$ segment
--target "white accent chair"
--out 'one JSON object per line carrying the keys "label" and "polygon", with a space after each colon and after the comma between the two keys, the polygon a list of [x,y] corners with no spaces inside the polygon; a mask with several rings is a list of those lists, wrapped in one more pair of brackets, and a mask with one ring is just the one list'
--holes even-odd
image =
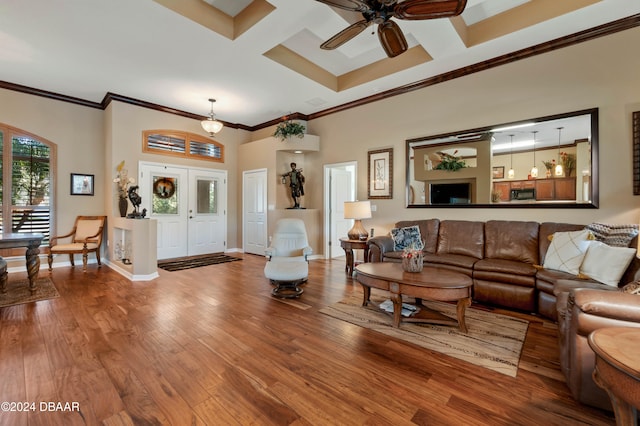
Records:
{"label": "white accent chair", "polygon": [[279,220],[276,225],[270,246],[264,251],[268,259],[264,269],[264,274],[275,287],[272,291],[272,295],[281,298],[293,298],[298,297],[304,292],[299,286],[307,281],[308,275],[308,256],[313,252],[308,243],[307,234],[304,222],[300,219],[292,219],[288,218]]}

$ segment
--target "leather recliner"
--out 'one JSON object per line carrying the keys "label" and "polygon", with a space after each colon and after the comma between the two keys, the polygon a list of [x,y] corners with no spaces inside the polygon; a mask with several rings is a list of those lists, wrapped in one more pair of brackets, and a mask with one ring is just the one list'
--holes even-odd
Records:
{"label": "leather recliner", "polygon": [[640,327],[640,296],[626,293],[612,287],[608,290],[602,289],[580,288],[569,289],[572,284],[567,280],[557,284],[558,288],[556,292],[558,309],[558,332],[561,369],[564,375],[568,386],[574,398],[581,403],[608,410],[612,409],[609,397],[606,392],[596,385],[592,377],[595,366],[595,355],[588,343],[588,335],[596,329],[607,327]]}

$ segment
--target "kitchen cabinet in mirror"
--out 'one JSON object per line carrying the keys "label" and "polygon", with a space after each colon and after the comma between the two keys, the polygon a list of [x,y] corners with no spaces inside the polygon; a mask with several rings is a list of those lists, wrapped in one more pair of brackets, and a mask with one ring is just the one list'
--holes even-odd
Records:
{"label": "kitchen cabinet in mirror", "polygon": [[598,108],[584,110],[499,124],[442,134],[406,140],[406,199],[408,208],[450,207],[531,208],[598,208]]}

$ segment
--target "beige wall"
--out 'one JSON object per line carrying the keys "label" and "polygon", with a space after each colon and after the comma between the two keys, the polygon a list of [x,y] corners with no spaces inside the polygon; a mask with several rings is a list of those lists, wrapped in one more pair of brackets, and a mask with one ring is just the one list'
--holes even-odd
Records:
{"label": "beige wall", "polygon": [[[0,89],[0,122],[7,124],[48,140],[57,145],[57,172],[54,197],[57,228],[61,233],[68,233],[72,229],[76,215],[101,215],[104,211],[102,192],[108,178],[105,178],[104,167],[103,111],[48,99],[42,97],[26,95],[11,91]],[[70,173],[94,174],[95,196],[70,196]]]}
{"label": "beige wall", "polygon": [[[224,145],[225,162],[221,163],[142,153],[142,132],[151,129],[164,129],[181,130],[199,134],[204,134],[199,121],[171,114],[113,101],[107,108],[106,115],[107,137],[105,143],[110,154],[106,159],[112,180],[116,175],[116,166],[124,159],[130,176],[138,176],[138,161],[145,161],[182,166],[187,166],[227,171],[227,249],[234,249],[240,246],[237,229],[241,224],[241,213],[238,209],[240,203],[238,199],[240,192],[239,181],[236,172],[238,168],[238,145],[249,137],[247,132],[229,128],[225,128],[213,138]],[[117,215],[117,197],[115,184],[110,184],[106,189],[106,197],[107,215]],[[141,197],[150,196],[141,193]]]}
{"label": "beige wall", "polygon": [[[640,198],[632,196],[632,177],[631,112],[640,110],[640,83],[637,76],[640,58],[632,48],[640,44],[640,27],[575,46],[475,74],[307,122],[308,133],[320,136],[320,151],[303,155],[297,162],[303,165],[307,181],[304,205],[319,211],[320,216],[315,223],[324,224],[322,171],[324,164],[358,161],[358,200],[367,198],[367,151],[392,147],[394,151],[393,174],[394,181],[393,200],[373,200],[377,208],[373,218],[365,221],[365,228],[374,228],[377,235],[386,234],[397,220],[429,217],[482,220],[493,219],[547,220],[586,223],[597,221],[616,223],[639,222]],[[600,209],[471,209],[449,208],[405,209],[405,139],[584,109],[600,108]],[[226,127],[215,139],[225,145],[225,164],[179,159],[141,153],[141,132],[148,129],[178,129],[202,134],[199,121],[113,101],[105,111],[0,89],[0,122],[28,131],[58,144],[58,175],[56,199],[58,230],[68,230],[77,214],[107,214],[112,217],[116,212],[114,179],[116,165],[124,158],[131,174],[136,174],[139,160],[228,170],[228,249],[241,248],[241,184],[243,171],[268,167],[270,176],[286,171],[276,160],[267,160],[277,142],[247,143],[251,140],[270,139],[273,128],[250,133]],[[71,172],[96,174],[96,197],[69,196],[69,176]],[[268,189],[275,194],[284,187],[270,177]]]}
{"label": "beige wall", "polygon": [[[367,150],[394,147],[394,179],[393,200],[372,200],[378,210],[364,224],[367,229],[374,227],[376,235],[386,234],[397,220],[435,217],[443,219],[469,219],[473,220],[508,219],[586,223],[597,221],[616,223],[639,223],[640,198],[632,195],[632,175],[631,112],[640,110],[640,82],[637,71],[640,67],[640,55],[635,54],[632,46],[640,45],[640,29],[636,28],[575,46],[471,75],[392,98],[314,120],[309,122],[309,132],[321,136],[321,151],[316,168],[321,169],[322,165],[352,160],[358,162],[358,199],[367,199]],[[535,117],[586,109],[598,106],[600,115],[600,209],[472,209],[448,208],[405,209],[405,140]],[[322,203],[322,191],[319,186],[309,196],[314,197],[314,203]]]}

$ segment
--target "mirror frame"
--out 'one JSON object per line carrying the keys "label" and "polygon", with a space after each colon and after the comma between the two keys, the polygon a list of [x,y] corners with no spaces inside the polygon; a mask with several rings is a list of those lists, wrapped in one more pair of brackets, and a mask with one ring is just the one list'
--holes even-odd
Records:
{"label": "mirror frame", "polygon": [[[599,208],[599,128],[598,107],[577,111],[540,117],[531,119],[526,119],[465,130],[409,139],[406,140],[405,149],[406,153],[405,158],[405,202],[406,208],[535,208],[554,208],[587,209]],[[514,126],[525,123],[539,123],[581,115],[591,115],[591,202],[576,202],[572,201],[560,202],[502,203],[444,204],[410,204],[410,162],[414,160],[410,157],[412,145],[418,142],[423,143],[430,140],[441,139],[462,134],[482,133],[500,127]]]}

